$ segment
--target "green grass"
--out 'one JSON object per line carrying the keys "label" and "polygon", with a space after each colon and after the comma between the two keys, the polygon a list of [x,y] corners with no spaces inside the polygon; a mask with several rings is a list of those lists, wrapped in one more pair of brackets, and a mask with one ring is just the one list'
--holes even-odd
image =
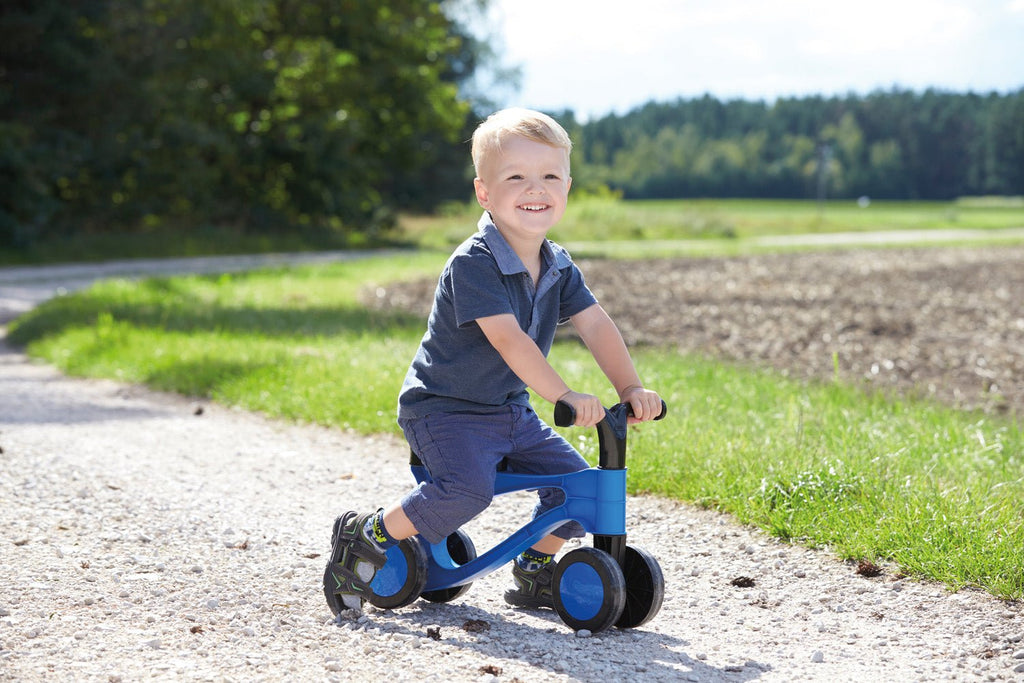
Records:
{"label": "green grass", "polygon": [[[1024,445],[1018,424],[910,400],[894,400],[835,383],[805,385],[768,372],[681,355],[666,349],[639,349],[634,356],[648,385],[659,390],[671,406],[669,419],[633,430],[629,484],[634,492],[653,493],[720,509],[785,539],[830,548],[843,558],[895,561],[909,575],[943,581],[952,587],[979,586],[1006,600],[1024,598]],[[367,433],[393,431],[396,393],[425,324],[418,316],[380,313],[362,304],[359,293],[396,278],[435,277],[447,254],[420,252],[333,265],[235,275],[150,280],[139,283],[114,280],[48,302],[10,325],[9,338],[69,373],[137,382],[296,420],[354,429]],[[557,343],[551,359],[571,384],[614,401],[614,395],[579,343]],[[565,432],[593,460],[596,445],[592,432],[571,429]]]}
{"label": "green grass", "polygon": [[[910,202],[874,201],[864,209],[852,200],[831,200],[821,207],[814,201],[782,200],[677,200],[620,201],[613,198],[572,194],[565,216],[549,235],[577,256],[603,256],[632,258],[655,255],[730,254],[780,248],[777,244],[759,245],[758,239],[769,237],[876,231],[909,230],[922,231],[921,243],[929,242],[923,231],[965,229],[991,232],[991,237],[979,236],[976,241],[1024,241],[1024,235],[1004,236],[999,231],[1009,228],[1024,228],[1024,205],[1019,198],[973,198],[947,202]],[[437,216],[404,216],[402,223],[406,234],[417,244],[432,247],[450,247],[465,238],[468,226],[474,225],[482,210],[474,203],[450,205]]]}
{"label": "green grass", "polygon": [[[620,201],[611,196],[587,194],[573,190],[565,216],[550,236],[577,255],[625,258],[698,254],[730,254],[780,249],[779,244],[761,245],[758,240],[765,237],[869,231],[970,229],[991,232],[991,237],[978,237],[978,242],[1024,242],[1022,235],[1001,235],[1004,228],[1024,228],[1024,197],[975,197],[946,202],[911,202],[875,201],[863,209],[853,200],[831,200],[820,206],[815,201],[718,199]],[[142,258],[156,258],[354,248],[399,243],[446,251],[463,240],[475,225],[482,211],[475,201],[453,203],[431,216],[401,215],[397,231],[379,236],[375,243],[365,238],[309,234],[293,231],[250,235],[235,229],[210,226],[187,231],[159,227],[143,233],[84,234],[49,240],[26,251],[0,247],[0,265]]]}
{"label": "green grass", "polygon": [[445,255],[423,252],[333,266],[207,277],[199,276],[141,281],[109,280],[87,291],[53,299],[12,324],[8,336],[14,343],[29,343],[29,352],[45,357],[69,374],[107,377],[215,400],[297,420],[355,428],[363,432],[389,430],[398,387],[422,331],[423,321],[417,317],[376,312],[358,303],[357,293],[377,282],[438,274]]}
{"label": "green grass", "polygon": [[980,586],[1003,598],[1024,598],[1024,443],[1018,424],[955,411],[927,402],[896,400],[838,384],[802,384],[767,373],[718,363],[653,355],[646,363],[655,370],[653,385],[664,388],[673,405],[674,423],[670,431],[644,428],[636,446],[645,454],[631,460],[631,481],[642,490],[720,508],[779,537],[830,548],[843,558],[893,560],[908,574],[942,581],[953,587]]}

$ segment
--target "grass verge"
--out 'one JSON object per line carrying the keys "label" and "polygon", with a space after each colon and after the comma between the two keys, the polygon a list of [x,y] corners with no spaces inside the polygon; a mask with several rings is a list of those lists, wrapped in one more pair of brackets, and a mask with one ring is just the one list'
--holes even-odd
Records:
{"label": "grass verge", "polygon": [[[875,201],[863,206],[852,200],[811,201],[791,200],[700,199],[686,200],[619,200],[614,198],[573,193],[563,219],[552,231],[550,236],[578,257],[583,255],[634,258],[653,255],[729,254],[778,249],[786,237],[886,231],[920,231],[922,243],[927,243],[929,231],[978,230],[977,242],[1024,240],[1016,231],[1007,236],[1002,232],[1024,228],[1024,218],[1018,198],[975,198],[953,201],[906,202],[902,201]],[[467,225],[474,225],[482,210],[474,202],[452,204],[435,216],[403,216],[402,228],[412,242],[429,247],[448,248],[464,239]],[[773,238],[774,244],[761,244],[763,238]]]}

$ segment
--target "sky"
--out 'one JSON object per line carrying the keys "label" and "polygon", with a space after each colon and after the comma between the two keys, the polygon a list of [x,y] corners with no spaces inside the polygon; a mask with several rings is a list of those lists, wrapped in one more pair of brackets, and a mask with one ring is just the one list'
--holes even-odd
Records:
{"label": "sky", "polygon": [[492,0],[492,29],[506,64],[522,67],[520,93],[502,98],[509,104],[552,111],[572,109],[582,121],[612,113],[624,113],[651,100],[666,101],[710,94],[719,99],[775,100],[780,97],[859,94],[896,87],[920,92],[930,87],[955,92],[1010,92],[1024,87],[1024,0],[678,0]]}

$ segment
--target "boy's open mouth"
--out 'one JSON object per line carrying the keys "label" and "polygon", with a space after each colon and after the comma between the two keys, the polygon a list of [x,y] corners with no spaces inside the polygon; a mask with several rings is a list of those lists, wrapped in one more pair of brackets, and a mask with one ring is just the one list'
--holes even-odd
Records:
{"label": "boy's open mouth", "polygon": [[547,205],[539,204],[527,204],[525,205],[520,205],[520,209],[525,211],[536,212],[545,210],[549,207]]}

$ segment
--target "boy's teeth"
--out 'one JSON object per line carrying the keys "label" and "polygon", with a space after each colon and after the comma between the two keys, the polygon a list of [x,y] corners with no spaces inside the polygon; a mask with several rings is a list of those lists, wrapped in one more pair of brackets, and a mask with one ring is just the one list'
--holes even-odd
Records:
{"label": "boy's teeth", "polygon": [[542,205],[523,205],[522,209],[534,211],[539,210],[543,210],[545,207]]}

